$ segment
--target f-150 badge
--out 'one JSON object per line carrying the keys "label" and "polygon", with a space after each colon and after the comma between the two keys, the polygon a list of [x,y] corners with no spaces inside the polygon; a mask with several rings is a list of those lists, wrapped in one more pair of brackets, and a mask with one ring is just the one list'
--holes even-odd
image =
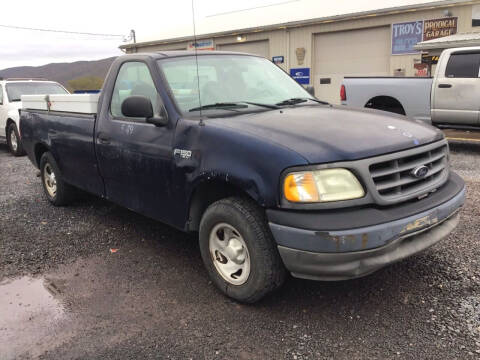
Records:
{"label": "f-150 badge", "polygon": [[178,155],[179,156],[183,159],[190,159],[192,156],[192,151],[188,150],[180,149],[174,149],[174,157]]}

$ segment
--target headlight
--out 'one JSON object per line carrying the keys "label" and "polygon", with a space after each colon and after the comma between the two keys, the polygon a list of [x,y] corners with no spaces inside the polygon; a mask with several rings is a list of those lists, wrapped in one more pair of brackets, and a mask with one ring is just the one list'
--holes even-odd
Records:
{"label": "headlight", "polygon": [[329,202],[356,199],[364,197],[365,193],[363,188],[357,178],[349,170],[339,168],[337,169],[328,169],[313,171],[296,172],[288,174],[285,179],[283,189],[285,198],[290,202],[303,203]]}

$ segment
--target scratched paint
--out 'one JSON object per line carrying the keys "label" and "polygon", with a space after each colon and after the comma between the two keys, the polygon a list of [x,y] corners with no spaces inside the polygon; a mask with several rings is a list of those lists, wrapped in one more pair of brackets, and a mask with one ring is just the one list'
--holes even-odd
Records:
{"label": "scratched paint", "polygon": [[122,124],[121,127],[121,132],[122,132],[127,135],[130,136],[134,133],[134,130],[135,128],[133,124]]}

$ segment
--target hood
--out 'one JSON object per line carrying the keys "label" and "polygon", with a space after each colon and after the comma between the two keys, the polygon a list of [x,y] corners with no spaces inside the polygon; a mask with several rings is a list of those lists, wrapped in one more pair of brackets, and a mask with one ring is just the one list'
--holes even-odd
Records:
{"label": "hood", "polygon": [[366,109],[354,109],[336,106],[303,105],[295,107],[258,113],[241,115],[230,118],[212,119],[207,120],[207,124],[213,122],[219,126],[231,128],[241,132],[246,132],[256,137],[261,137],[297,152],[312,164],[342,161],[355,160],[408,149],[433,142],[443,138],[443,133],[439,130],[420,121],[411,120],[406,117],[385,112]]}
{"label": "hood", "polygon": [[21,101],[17,101],[15,102],[10,102],[8,105],[8,110],[10,111],[14,111],[18,112],[19,109],[22,109],[22,103]]}

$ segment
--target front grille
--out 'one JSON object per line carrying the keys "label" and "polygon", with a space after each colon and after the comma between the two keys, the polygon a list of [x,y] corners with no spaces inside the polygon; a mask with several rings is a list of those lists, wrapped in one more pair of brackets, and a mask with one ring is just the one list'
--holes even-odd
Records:
{"label": "front grille", "polygon": [[[442,144],[427,151],[424,150],[409,156],[401,156],[397,158],[393,154],[392,158],[386,161],[371,164],[369,168],[371,177],[378,193],[382,198],[389,199],[403,197],[420,192],[424,189],[431,190],[431,186],[445,176],[448,171],[448,148],[446,144]],[[426,176],[418,178],[412,175],[413,170],[425,165],[428,169]]]}

